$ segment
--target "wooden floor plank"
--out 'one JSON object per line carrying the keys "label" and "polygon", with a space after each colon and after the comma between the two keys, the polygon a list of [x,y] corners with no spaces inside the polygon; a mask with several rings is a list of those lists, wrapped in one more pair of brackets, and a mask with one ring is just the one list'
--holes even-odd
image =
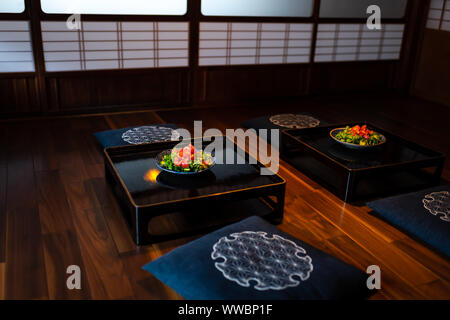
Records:
{"label": "wooden floor plank", "polygon": [[[332,203],[341,208],[342,208],[345,213],[350,216],[357,221],[362,224],[369,228],[385,241],[391,243],[396,240],[400,240],[405,238],[405,235],[401,232],[383,221],[368,213],[373,211],[366,206],[361,204],[356,204],[346,203],[333,194],[324,187],[320,187],[315,190],[317,192]],[[303,180],[303,174],[299,173],[298,174]]]}
{"label": "wooden floor plank", "polygon": [[77,129],[72,128],[75,124],[68,120],[64,120],[64,127],[54,127],[52,132],[55,136],[54,140],[57,153],[53,156],[59,159],[59,165],[58,169],[64,183],[69,183],[82,181],[88,176],[85,164],[88,163],[100,163],[102,159],[98,156],[98,152],[93,141],[93,136],[86,137],[85,133],[81,128],[86,127],[85,123],[80,120],[87,120],[83,118],[84,119],[77,119],[75,123],[81,127]]}
{"label": "wooden floor plank", "polygon": [[[7,222],[6,208],[7,188],[7,152],[0,152],[0,263],[5,262],[6,248],[6,236],[7,228],[6,230]],[[0,128],[0,146],[5,146],[6,144],[5,137],[6,131],[2,128]]]}
{"label": "wooden floor plank", "polygon": [[82,290],[69,290],[66,285],[66,280],[67,276],[66,271],[67,267],[71,265],[77,265],[84,271],[84,263],[81,256],[78,237],[74,232],[74,226],[72,216],[72,212],[68,202],[64,186],[58,171],[44,171],[36,173],[36,179],[39,191],[38,207],[41,224],[41,232],[44,238],[43,246],[44,244],[45,263],[47,274],[47,283],[50,299],[81,299],[90,297],[88,284],[83,276]]}
{"label": "wooden floor plank", "polygon": [[121,258],[124,263],[126,272],[129,276],[130,282],[135,293],[135,298],[140,300],[147,299],[153,300],[155,299],[159,300],[180,299],[183,298],[170,288],[165,285],[156,278],[141,268],[136,268],[136,266],[143,266],[160,255],[154,252],[154,249],[147,249],[140,252],[129,253],[121,255]]}
{"label": "wooden floor plank", "polygon": [[327,244],[339,259],[360,269],[366,271],[368,266],[373,265],[379,265],[381,272],[381,289],[379,290],[382,295],[391,299],[414,299],[425,298],[420,291],[415,289],[415,287],[408,284],[403,281],[379,259],[369,253],[348,237],[344,235],[330,239]]}
{"label": "wooden floor plank", "polygon": [[[103,158],[99,147],[93,136],[94,132],[101,131],[106,129],[104,120],[100,121],[99,126],[90,121],[77,119],[76,122],[71,123],[72,129],[66,135],[73,131],[78,132],[71,141],[72,146],[66,156],[72,158],[71,164],[76,163],[76,168],[64,167],[60,169],[64,189],[67,194],[68,203],[75,220],[87,212],[95,213],[95,224],[91,224],[89,228],[84,229],[82,234],[87,231],[85,236],[94,241],[94,239],[100,243],[99,247],[91,247],[84,241],[80,241],[83,261],[90,260],[84,266],[87,274],[86,279],[93,283],[90,295],[95,299],[116,298],[124,298],[133,297],[133,292],[125,280],[120,286],[116,284],[121,279],[114,280],[109,284],[103,284],[105,277],[114,276],[111,272],[106,272],[102,268],[102,263],[96,263],[104,257],[106,261],[114,266],[112,272],[123,269],[122,261],[118,261],[117,252],[137,250],[132,240],[115,199],[111,199],[112,195],[104,178]],[[101,182],[96,185],[107,194],[106,198],[98,199],[98,189],[92,188],[92,180]],[[106,243],[101,243],[101,240],[94,237],[95,232],[101,235]],[[77,220],[75,231],[82,226],[84,222]],[[118,291],[109,290],[116,287],[120,287]],[[90,155],[85,155],[85,150],[89,150]],[[95,255],[98,259],[90,259]],[[102,230],[95,230],[96,226]],[[91,142],[86,144],[86,139]],[[119,225],[116,229],[112,227]]]}
{"label": "wooden floor plank", "polygon": [[134,113],[117,115],[110,115],[106,116],[106,120],[108,124],[111,129],[126,128],[124,127],[139,126],[157,124],[163,123],[162,119],[157,113],[153,112],[147,112],[138,114]]}
{"label": "wooden floor plank", "polygon": [[431,272],[404,253],[378,237],[377,233],[357,221],[348,217],[344,209],[329,204],[321,195],[317,194],[316,196],[308,198],[307,202],[325,218],[373,255],[377,256],[381,260],[388,264],[391,270],[395,270],[398,276],[402,278],[408,283],[415,285],[419,285],[433,281],[437,279],[436,275]]}
{"label": "wooden floor plank", "polygon": [[5,274],[5,263],[0,263],[0,300],[4,300],[6,298],[5,293],[5,287],[6,283]]}
{"label": "wooden floor plank", "polygon": [[40,220],[37,205],[38,193],[34,173],[33,158],[31,153],[32,141],[29,135],[33,125],[27,124],[20,124],[8,128],[7,133],[8,174],[6,210],[7,214],[6,263],[6,298],[11,299],[48,299],[48,292],[46,282],[46,274],[43,250],[43,241],[40,229]]}
{"label": "wooden floor plank", "polygon": [[405,252],[416,260],[419,261],[430,270],[431,270],[443,280],[448,282],[450,279],[450,265],[448,261],[441,255],[424,246],[418,246],[416,241],[410,238],[406,238],[394,242],[393,245]]}
{"label": "wooden floor plank", "polygon": [[6,299],[48,299],[47,278],[47,272],[45,268],[45,262],[43,250],[43,241],[39,226],[40,222],[37,208],[30,208],[24,207],[20,208],[8,209],[8,221],[6,267]]}
{"label": "wooden floor plank", "polygon": [[29,133],[26,128],[19,126],[10,126],[7,131],[7,141],[5,153],[7,154],[7,172],[8,176],[7,180],[7,210],[19,207],[24,207],[33,208],[36,203],[37,193],[34,175],[34,169],[33,158],[31,152],[32,141],[30,141]]}
{"label": "wooden floor plank", "polygon": [[44,172],[40,172],[36,173],[36,180],[39,192],[38,205],[39,212],[41,223],[41,229],[43,234],[63,232],[73,230],[72,214],[67,201],[65,190],[58,171],[48,171]]}
{"label": "wooden floor plank", "polygon": [[[44,235],[44,248],[47,277],[47,283],[50,299],[90,299],[90,294],[89,283],[86,276],[86,271],[78,244],[78,239],[74,231],[64,231],[66,232],[50,233]],[[81,289],[68,289],[66,282],[68,277],[67,268],[72,265],[79,266],[81,273]]]}
{"label": "wooden floor plank", "polygon": [[94,208],[90,200],[91,197],[89,196],[85,187],[85,181],[84,181],[72,182],[68,183],[63,180],[64,189],[67,196],[67,200],[70,207],[72,211],[81,211]]}
{"label": "wooden floor plank", "polygon": [[[421,244],[414,241],[409,237],[385,222],[369,214],[371,209],[364,207],[357,207],[353,205],[345,203],[323,188],[318,191],[322,198],[328,199],[340,208],[342,208],[343,216],[348,216],[356,222],[361,223],[387,242],[398,248],[401,247],[401,255],[408,259],[412,259],[421,263],[416,263],[427,269],[427,273],[431,271],[439,278],[448,281],[448,273],[442,270],[450,270],[450,263],[444,259],[439,259],[439,257],[428,248]],[[429,263],[434,260],[434,263]]]}
{"label": "wooden floor plank", "polygon": [[77,161],[82,161],[84,166],[84,170],[91,165],[103,165],[103,155],[100,151],[103,149],[94,136],[94,133],[110,129],[104,117],[93,117],[91,118],[87,118],[67,119],[68,121],[66,127],[68,130],[64,133],[66,137],[62,142],[66,141],[66,145],[70,147],[69,154],[75,149],[79,151],[80,157],[76,157]]}
{"label": "wooden floor plank", "polygon": [[[306,102],[254,108],[207,108],[179,111],[142,112],[111,115],[3,122],[0,128],[0,146],[8,151],[0,154],[0,210],[3,202],[5,215],[0,211],[0,237],[6,237],[0,244],[0,282],[5,285],[0,287],[0,298],[60,299],[182,299],[180,295],[140,268],[145,264],[198,237],[185,238],[137,248],[132,241],[117,203],[104,179],[103,154],[92,133],[109,129],[166,122],[175,123],[181,127],[191,128],[194,120],[203,120],[204,130],[210,127],[222,129],[240,127],[240,123],[248,118],[277,113],[308,112],[330,123],[349,121],[372,121],[397,134],[412,126],[420,127],[407,132],[409,138],[450,155],[450,145],[443,137],[449,136],[449,129],[441,125],[435,128],[431,118],[442,124],[450,111],[437,108],[433,104],[407,99],[352,99],[338,97],[312,99]],[[347,205],[321,186],[281,160],[280,174],[287,180],[285,218],[280,229],[361,270],[365,270],[369,264],[379,264],[382,270],[382,288],[371,299],[448,299],[450,294],[448,270],[449,262],[412,238],[373,216],[365,205]],[[65,285],[65,267],[70,264],[80,265],[82,274],[82,291],[67,291]],[[165,221],[168,225],[175,227],[187,221]],[[444,176],[450,177],[450,162],[446,161]],[[405,110],[410,110],[409,103],[415,108],[407,117],[401,117]]]}
{"label": "wooden floor plank", "polygon": [[450,287],[449,283],[441,280],[436,280],[436,281],[420,286],[419,288],[427,299],[440,300],[450,300]]}
{"label": "wooden floor plank", "polygon": [[131,236],[121,210],[110,188],[104,179],[91,179],[86,181],[85,182],[85,189],[90,195],[92,206],[100,210],[103,214],[118,252],[123,253],[136,250],[136,246]]}
{"label": "wooden floor plank", "polygon": [[59,168],[60,162],[59,164],[60,159],[56,155],[58,154],[56,148],[56,140],[60,135],[54,132],[54,128],[56,121],[49,121],[43,121],[37,126],[33,129],[31,138],[33,141],[32,150],[34,166],[34,170],[38,172],[40,171],[55,170]]}
{"label": "wooden floor plank", "polygon": [[134,293],[122,263],[117,252],[108,227],[99,208],[74,212],[74,218],[75,230],[79,236],[81,251],[86,270],[87,276],[91,290],[91,296],[95,299],[125,299],[134,297]]}

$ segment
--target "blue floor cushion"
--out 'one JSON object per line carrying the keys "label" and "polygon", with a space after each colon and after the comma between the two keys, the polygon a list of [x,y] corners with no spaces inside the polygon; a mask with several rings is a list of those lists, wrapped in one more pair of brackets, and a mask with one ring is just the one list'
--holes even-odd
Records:
{"label": "blue floor cushion", "polygon": [[375,211],[375,214],[400,229],[421,240],[433,248],[450,258],[450,185],[446,185],[432,188],[412,193],[387,198],[370,202],[366,204]]}
{"label": "blue floor cushion", "polygon": [[[259,129],[268,129],[268,131],[272,129],[278,129],[280,130],[298,128],[305,128],[314,127],[325,124],[327,123],[319,119],[313,115],[306,113],[297,113],[293,114],[289,113],[287,114],[279,114],[270,116],[266,116],[254,118],[247,120],[241,123],[241,126],[248,129],[255,129],[258,133]],[[271,136],[270,131],[267,134],[267,140],[270,144],[271,140]]]}
{"label": "blue floor cushion", "polygon": [[[93,134],[104,148],[115,146],[120,146],[125,145],[147,143],[151,142],[170,141],[174,130],[178,128],[175,124],[156,124],[158,125],[138,126],[98,132]],[[176,132],[174,137],[177,136]]]}
{"label": "blue floor cushion", "polygon": [[369,291],[366,286],[367,274],[281,231],[261,218],[254,216],[223,228],[178,248],[144,266],[143,269],[149,272],[187,299],[203,300],[244,299],[363,299],[368,297]]}

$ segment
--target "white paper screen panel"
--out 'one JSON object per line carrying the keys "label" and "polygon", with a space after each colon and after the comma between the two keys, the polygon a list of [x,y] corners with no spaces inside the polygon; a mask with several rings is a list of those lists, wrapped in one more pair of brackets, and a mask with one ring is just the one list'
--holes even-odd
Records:
{"label": "white paper screen panel", "polygon": [[34,72],[35,70],[30,33],[30,26],[29,21],[0,21],[0,72]]}
{"label": "white paper screen panel", "polygon": [[396,60],[400,58],[404,26],[403,24],[383,24],[381,30],[369,30],[365,24],[319,24],[318,29],[314,62],[348,61],[388,60]]}
{"label": "white paper screen panel", "polygon": [[184,15],[187,10],[187,0],[41,0],[41,6],[43,11],[47,13],[53,14],[57,13],[62,14],[109,14],[122,15],[126,14],[131,15]]}
{"label": "white paper screen panel", "polygon": [[313,0],[201,0],[201,11],[203,15],[210,16],[245,16],[268,17],[310,17],[312,14],[313,4]]}
{"label": "white paper screen panel", "polygon": [[24,0],[1,0],[0,3],[0,13],[22,13],[25,9],[25,4]]}
{"label": "white paper screen panel", "polygon": [[42,23],[42,34],[46,71],[70,71],[112,69],[152,68],[165,67],[188,67],[188,41],[189,35],[187,22],[82,22],[81,30],[71,30],[67,29],[65,22],[53,22],[47,21]]}
{"label": "white paper screen panel", "polygon": [[292,23],[224,23],[204,22],[200,24],[200,33],[199,66],[218,65],[278,64],[295,63],[308,63],[310,60],[310,53],[312,34],[312,24]]}
{"label": "white paper screen panel", "polygon": [[427,23],[426,27],[429,29],[442,30],[446,31],[450,31],[450,0],[431,0],[428,14]]}

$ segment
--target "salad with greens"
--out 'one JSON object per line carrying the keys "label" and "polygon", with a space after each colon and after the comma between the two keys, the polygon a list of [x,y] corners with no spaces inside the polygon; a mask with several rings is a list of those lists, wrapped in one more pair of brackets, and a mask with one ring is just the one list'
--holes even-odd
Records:
{"label": "salad with greens", "polygon": [[163,156],[159,164],[161,167],[171,171],[182,172],[199,172],[209,168],[214,165],[214,160],[211,154],[203,152],[202,150],[197,150],[191,143],[189,145],[183,148],[176,148],[172,149],[170,153]]}
{"label": "salad with greens", "polygon": [[364,146],[374,146],[380,144],[383,140],[383,136],[373,131],[368,129],[366,125],[361,126],[357,125],[353,127],[347,126],[345,129],[336,134],[335,138],[340,141],[353,144]]}

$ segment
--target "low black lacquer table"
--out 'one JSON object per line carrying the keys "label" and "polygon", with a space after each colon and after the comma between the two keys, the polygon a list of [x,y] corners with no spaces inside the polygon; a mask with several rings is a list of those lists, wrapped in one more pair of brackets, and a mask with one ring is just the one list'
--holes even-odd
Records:
{"label": "low black lacquer table", "polygon": [[368,123],[368,127],[386,136],[387,142],[381,146],[365,150],[359,150],[349,149],[333,140],[328,133],[333,129],[340,127],[353,126],[359,123],[347,123],[314,128],[286,130],[282,131],[281,154],[283,159],[305,174],[318,182],[334,193],[346,202],[365,200],[376,197],[392,195],[398,193],[412,191],[439,184],[445,157],[441,154],[378,128]]}
{"label": "low black lacquer table", "polygon": [[[139,245],[164,241],[209,231],[252,215],[258,215],[275,224],[281,223],[283,216],[285,189],[285,180],[277,175],[260,175],[260,169],[264,167],[261,163],[250,163],[250,156],[244,151],[238,154],[238,145],[231,143],[226,150],[234,157],[234,164],[217,164],[208,171],[193,176],[172,174],[158,169],[153,159],[159,152],[173,148],[178,142],[171,141],[129,146],[112,147],[104,150],[105,160],[105,171],[107,180],[112,187],[128,223],[134,240]],[[166,234],[157,232],[166,225],[179,223],[193,228]],[[243,165],[235,163],[238,157],[245,160]],[[220,137],[212,138],[224,142],[228,138]],[[172,219],[171,215],[176,215],[178,220]],[[204,141],[203,147],[211,143]],[[222,156],[216,152],[216,158]]]}

